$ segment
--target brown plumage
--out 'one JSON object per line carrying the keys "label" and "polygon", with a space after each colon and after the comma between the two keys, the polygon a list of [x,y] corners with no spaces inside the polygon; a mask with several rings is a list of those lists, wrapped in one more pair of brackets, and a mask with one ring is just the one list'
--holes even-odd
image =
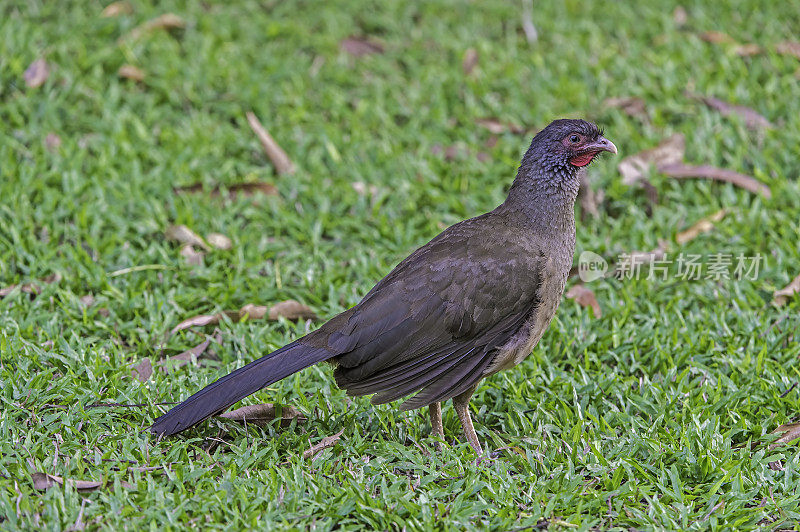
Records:
{"label": "brown plumage", "polygon": [[351,395],[373,395],[372,403],[381,404],[414,394],[401,405],[404,410],[430,405],[434,435],[442,437],[440,402],[451,398],[471,446],[482,452],[467,409],[469,399],[481,379],[521,362],[538,342],[558,307],[572,262],[575,243],[574,204],[579,185],[578,171],[602,151],[617,152],[594,124],[581,120],[557,120],[536,135],[527,151],[505,202],[493,211],[452,226],[405,259],[352,308],[332,318],[315,331],[235,371],[204,388],[156,420],[150,429],[157,434],[172,435],[224,410],[249,394],[315,363],[328,360],[336,365],[335,382]]}

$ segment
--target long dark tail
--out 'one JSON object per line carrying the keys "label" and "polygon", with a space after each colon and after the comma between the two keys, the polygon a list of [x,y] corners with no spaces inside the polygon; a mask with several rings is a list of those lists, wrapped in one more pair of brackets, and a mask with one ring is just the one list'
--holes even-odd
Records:
{"label": "long dark tail", "polygon": [[329,359],[333,355],[325,349],[306,346],[295,341],[223,377],[194,394],[165,414],[156,419],[150,429],[152,433],[160,435],[172,435],[187,429],[216,414],[220,413],[238,401],[267,386],[316,363]]}

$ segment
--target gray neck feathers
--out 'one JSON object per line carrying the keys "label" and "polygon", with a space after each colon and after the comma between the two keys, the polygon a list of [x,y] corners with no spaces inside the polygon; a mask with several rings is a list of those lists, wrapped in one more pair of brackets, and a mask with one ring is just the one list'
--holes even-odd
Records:
{"label": "gray neck feathers", "polygon": [[556,161],[538,160],[528,151],[518,171],[517,176],[510,189],[506,200],[499,208],[522,221],[542,229],[548,229],[558,232],[574,232],[574,206],[580,183],[578,169],[571,165],[552,164]]}

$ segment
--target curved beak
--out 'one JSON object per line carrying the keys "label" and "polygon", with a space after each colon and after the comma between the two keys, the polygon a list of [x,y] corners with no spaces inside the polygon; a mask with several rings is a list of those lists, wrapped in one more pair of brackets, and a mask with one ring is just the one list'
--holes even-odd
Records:
{"label": "curved beak", "polygon": [[605,151],[609,152],[613,154],[617,154],[617,149],[615,145],[609,140],[602,136],[599,136],[596,140],[590,144],[584,146],[584,150],[592,150]]}

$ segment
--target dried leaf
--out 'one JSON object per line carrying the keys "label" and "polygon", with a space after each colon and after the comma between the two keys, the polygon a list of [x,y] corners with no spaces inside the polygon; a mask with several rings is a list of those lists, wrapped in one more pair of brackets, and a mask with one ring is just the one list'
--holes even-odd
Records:
{"label": "dried leaf", "polygon": [[506,127],[503,123],[496,119],[490,118],[484,119],[478,119],[477,123],[487,129],[494,134],[500,134],[506,131]]}
{"label": "dried leaf", "polygon": [[206,240],[212,247],[223,250],[228,250],[232,249],[232,243],[231,239],[224,235],[219,233],[211,233],[206,236]]}
{"label": "dried leaf", "polygon": [[679,5],[673,11],[673,21],[677,27],[683,27],[688,21],[688,14],[685,8]]}
{"label": "dried leaf", "polygon": [[95,490],[104,484],[98,481],[89,481],[66,479],[59,476],[46,474],[41,472],[36,472],[31,475],[35,490],[44,491],[57,484],[72,488],[81,491],[86,491]]}
{"label": "dried leaf", "polygon": [[778,427],[769,434],[781,434],[781,436],[772,443],[769,448],[773,449],[783,444],[787,444],[799,438],[800,438],[800,423],[791,423],[787,424],[784,424]]}
{"label": "dried leaf", "polygon": [[371,54],[380,54],[384,53],[384,49],[382,45],[366,38],[354,37],[349,37],[342,40],[340,44],[340,48],[347,53],[355,57],[360,57]]}
{"label": "dried leaf", "polygon": [[[239,195],[249,197],[259,193],[267,195],[277,195],[278,191],[276,187],[269,183],[259,182],[253,183],[242,183],[225,185],[228,199],[233,199]],[[202,183],[196,183],[188,186],[176,187],[172,190],[177,193],[199,193],[204,191]],[[221,193],[219,184],[208,192],[213,197],[218,197]]]}
{"label": "dried leaf", "polygon": [[204,240],[185,225],[173,225],[168,227],[165,233],[165,237],[169,240],[176,241],[183,244],[187,244],[191,246],[197,246],[205,250],[209,250],[210,249]]}
{"label": "dried leaf", "polygon": [[491,134],[500,134],[507,131],[516,134],[522,134],[527,131],[525,127],[509,123],[505,123],[495,118],[482,118],[475,120],[477,124],[487,129]]}
{"label": "dried leaf", "polygon": [[33,482],[34,488],[39,491],[44,491],[57,483],[50,479],[48,475],[40,472],[34,472],[31,476]]}
{"label": "dried leaf", "polygon": [[101,14],[101,17],[108,18],[114,17],[126,14],[131,14],[133,11],[131,4],[124,0],[113,2],[104,8]]}
{"label": "dried leaf", "polygon": [[760,45],[753,43],[748,43],[746,44],[737,45],[733,50],[736,55],[743,57],[747,57],[757,55],[763,53],[764,49]]}
{"label": "dried leaf", "polygon": [[177,355],[172,356],[165,360],[158,362],[158,365],[163,372],[173,368],[179,368],[191,362],[193,359],[196,360],[200,358],[209,346],[212,339],[208,338],[200,344]]}
{"label": "dried leaf", "polygon": [[722,32],[714,31],[708,31],[700,34],[699,37],[703,41],[716,44],[729,44],[736,43],[734,39],[728,35]]}
{"label": "dried leaf", "polygon": [[83,530],[86,528],[86,524],[83,521],[84,512],[87,501],[87,499],[83,498],[81,504],[78,516],[74,524],[68,527],[65,532],[78,532]]}
{"label": "dried leaf", "polygon": [[237,311],[226,311],[215,314],[199,315],[188,319],[181,322],[170,331],[170,335],[187,328],[218,324],[225,316],[234,321],[240,321],[246,317],[250,320],[257,320],[266,318],[274,322],[282,317],[291,320],[304,319],[317,319],[316,314],[307,306],[294,300],[288,300],[276,304],[270,307],[252,304],[245,305]]}
{"label": "dried leaf", "polygon": [[479,58],[477,50],[473,48],[470,48],[465,51],[462,61],[462,69],[465,75],[469,76],[477,65]]}
{"label": "dried leaf", "polygon": [[776,471],[782,471],[785,469],[784,468],[781,461],[779,460],[777,461],[769,462],[768,465],[771,470]]}
{"label": "dried leaf", "polygon": [[569,299],[574,299],[581,307],[591,307],[595,318],[599,318],[603,315],[599,304],[593,291],[589,289],[582,284],[573,285],[567,292],[565,296]]}
{"label": "dried leaf", "polygon": [[711,231],[714,227],[714,224],[722,220],[726,214],[726,209],[722,209],[709,216],[702,219],[697,222],[688,229],[684,231],[680,232],[676,235],[676,242],[682,245],[694,239],[701,234]]}
{"label": "dried leaf", "polygon": [[23,76],[27,86],[31,88],[36,88],[42,85],[47,79],[49,75],[49,67],[45,59],[39,58],[32,62],[29,67],[25,71]]}
{"label": "dried leaf", "polygon": [[46,135],[45,140],[45,147],[50,151],[55,151],[61,146],[62,142],[61,138],[56,134],[51,132]]}
{"label": "dried leaf", "polygon": [[45,283],[46,284],[51,284],[59,282],[62,278],[61,274],[57,272],[56,272],[42,278],[41,277],[41,282]]}
{"label": "dried leaf", "polygon": [[278,174],[290,174],[294,173],[295,169],[293,164],[285,152],[275,141],[259,121],[253,113],[248,111],[246,115],[249,125],[260,141],[265,152],[275,168]]}
{"label": "dried leaf", "polygon": [[133,377],[140,381],[142,383],[146,382],[151,376],[153,372],[152,366],[151,362],[149,358],[144,358],[140,363],[133,368]]}
{"label": "dried leaf", "polygon": [[270,320],[277,320],[282,317],[291,320],[296,320],[300,319],[305,320],[309,319],[313,320],[317,319],[316,314],[307,306],[295,300],[287,300],[274,305],[269,309],[268,316]]}
{"label": "dried leaf", "polygon": [[765,117],[749,107],[731,104],[717,98],[702,96],[697,96],[697,98],[709,107],[718,111],[724,116],[737,115],[745,122],[746,126],[754,129],[761,128],[771,128],[775,126]]}
{"label": "dried leaf", "polygon": [[651,164],[659,167],[663,165],[677,163],[682,163],[685,152],[685,137],[681,134],[674,134],[656,147],[625,158],[618,165],[618,169],[622,176],[622,182],[627,185],[632,185],[640,181],[645,175]]}
{"label": "dried leaf", "polygon": [[649,116],[647,112],[645,100],[638,97],[620,97],[616,98],[609,98],[605,100],[604,107],[619,108],[628,115],[632,117],[641,119],[645,121],[649,120]]}
{"label": "dried leaf", "polygon": [[604,198],[604,194],[603,190],[599,190],[595,191],[591,186],[588,173],[582,171],[581,175],[580,186],[578,194],[578,202],[581,209],[581,219],[584,220],[587,215],[595,218],[599,217],[599,206],[602,202]]}
{"label": "dried leaf", "polygon": [[129,79],[139,82],[143,81],[145,77],[145,72],[133,65],[125,64],[120,67],[118,71],[118,76],[122,78]]}
{"label": "dried leaf", "polygon": [[5,297],[11,293],[19,286],[21,291],[24,293],[34,294],[38,294],[39,290],[37,286],[32,283],[26,283],[21,285],[15,284],[9,285],[0,289],[0,297]]}
{"label": "dried leaf", "polygon": [[181,29],[186,26],[186,22],[178,15],[171,13],[166,13],[150,20],[132,29],[129,33],[121,37],[118,42],[132,40],[136,40],[143,36],[158,30],[166,30]]}
{"label": "dried leaf", "polygon": [[81,304],[87,307],[91,307],[95,303],[95,299],[92,293],[80,297],[79,300]]}
{"label": "dried leaf", "polygon": [[779,43],[776,47],[777,53],[784,55],[791,55],[799,59],[800,59],[800,42],[788,41],[789,40]]}
{"label": "dried leaf", "polygon": [[[15,284],[0,288],[0,297],[4,297],[8,295],[18,287],[19,287],[21,292],[31,294],[37,295],[41,292],[41,288],[36,282],[28,282],[30,283]],[[58,283],[61,279],[61,275],[57,272],[40,279],[39,282],[46,284]]]}
{"label": "dried leaf", "polygon": [[752,177],[729,170],[704,165],[702,166],[692,166],[680,163],[676,164],[659,165],[659,171],[670,177],[678,179],[693,178],[704,178],[718,181],[731,183],[754,193],[758,193],[763,194],[766,198],[771,198],[771,191],[769,187],[761,183]]}
{"label": "dried leaf", "polygon": [[270,310],[269,307],[260,305],[250,304],[245,305],[235,313],[238,319],[242,319],[257,320],[262,319],[269,314]]}
{"label": "dried leaf", "polygon": [[196,251],[192,245],[188,244],[184,244],[181,248],[179,253],[185,260],[188,265],[195,266],[201,266],[203,263],[204,253]]}
{"label": "dried leaf", "polygon": [[[179,331],[193,327],[200,327],[213,324],[218,324],[226,313],[218,313],[211,315],[200,315],[184,320],[177,325],[170,331],[170,335],[172,335]],[[237,317],[238,319],[238,312]]]}
{"label": "dried leaf", "polygon": [[789,301],[794,295],[800,293],[800,273],[785,287],[779,290],[776,290],[773,295],[774,296],[773,303],[779,306],[783,305]]}
{"label": "dried leaf", "polygon": [[317,454],[323,450],[334,446],[339,440],[345,429],[343,429],[336,434],[331,436],[325,437],[317,443],[313,445],[303,453],[303,458],[308,459],[312,458]]}
{"label": "dried leaf", "polygon": [[450,145],[445,148],[444,152],[445,160],[452,161],[458,158],[459,151],[458,146],[454,145]]}
{"label": "dried leaf", "polygon": [[255,405],[245,406],[232,411],[220,414],[220,417],[231,420],[259,424],[265,424],[278,418],[280,411],[281,427],[288,427],[294,419],[299,423],[307,421],[307,417],[301,413],[298,409],[292,406],[277,406],[271,403],[264,403]]}

